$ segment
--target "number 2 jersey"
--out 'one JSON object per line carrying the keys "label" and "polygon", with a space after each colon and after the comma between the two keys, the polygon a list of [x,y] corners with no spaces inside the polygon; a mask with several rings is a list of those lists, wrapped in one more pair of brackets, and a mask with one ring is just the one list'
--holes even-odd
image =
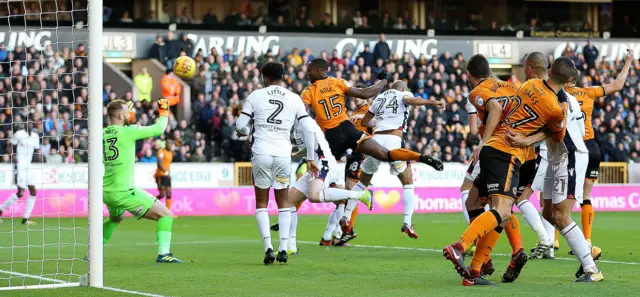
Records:
{"label": "number 2 jersey", "polygon": [[376,122],[374,130],[375,132],[393,130],[401,130],[405,133],[409,109],[409,106],[405,104],[403,99],[406,97],[413,97],[413,94],[407,91],[403,92],[394,89],[390,89],[380,94],[374,99],[369,111],[375,118]]}
{"label": "number 2 jersey", "polygon": [[273,85],[252,92],[247,98],[241,114],[249,117],[253,123],[252,133],[253,138],[251,147],[252,153],[260,155],[267,155],[279,157],[290,157],[292,148],[290,138],[292,128],[296,121],[300,119],[308,116],[303,103],[299,96],[285,88]]}
{"label": "number 2 jersey", "polygon": [[345,101],[345,97],[352,85],[346,80],[332,77],[328,77],[324,79],[316,81],[301,93],[303,102],[311,107],[315,114],[315,119],[320,128],[324,131],[337,127],[341,123],[349,119],[347,113]]}
{"label": "number 2 jersey", "polygon": [[135,189],[134,170],[136,158],[135,144],[137,140],[158,136],[164,132],[168,123],[168,117],[161,116],[154,125],[142,127],[135,125],[123,126],[115,125],[109,126],[103,129],[103,145],[104,165],[103,192],[120,192]]}

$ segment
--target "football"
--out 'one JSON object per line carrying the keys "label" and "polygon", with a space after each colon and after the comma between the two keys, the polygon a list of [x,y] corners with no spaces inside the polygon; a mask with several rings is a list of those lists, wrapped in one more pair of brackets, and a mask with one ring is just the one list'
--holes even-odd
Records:
{"label": "football", "polygon": [[177,75],[182,78],[187,79],[191,78],[194,74],[195,72],[196,64],[194,60],[190,57],[186,56],[182,56],[177,58],[173,65],[173,72]]}

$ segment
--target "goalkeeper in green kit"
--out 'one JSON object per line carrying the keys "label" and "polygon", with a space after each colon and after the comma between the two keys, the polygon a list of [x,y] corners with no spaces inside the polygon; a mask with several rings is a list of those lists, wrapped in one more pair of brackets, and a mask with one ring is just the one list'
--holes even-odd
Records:
{"label": "goalkeeper in green kit", "polygon": [[153,126],[141,127],[129,124],[135,122],[135,115],[131,109],[132,105],[122,100],[114,100],[108,104],[107,109],[109,120],[109,126],[103,129],[104,157],[105,169],[103,185],[104,189],[103,201],[107,205],[109,212],[109,218],[103,222],[104,243],[110,239],[115,229],[121,221],[126,210],[138,219],[145,218],[157,221],[156,233],[158,245],[158,254],[156,262],[161,263],[182,263],[182,261],[174,257],[170,251],[172,222],[174,215],[165,205],[157,201],[156,197],[139,188],[135,187],[134,180],[135,150],[135,144],[137,140],[158,136],[164,132],[168,124],[169,106],[169,101],[162,99],[158,101],[160,118]]}

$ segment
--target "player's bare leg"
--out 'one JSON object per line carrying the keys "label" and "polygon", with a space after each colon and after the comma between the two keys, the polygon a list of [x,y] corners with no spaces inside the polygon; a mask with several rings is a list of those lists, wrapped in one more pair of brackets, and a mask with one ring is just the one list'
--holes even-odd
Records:
{"label": "player's bare leg", "polygon": [[[278,223],[281,227],[279,231],[280,240],[280,244],[278,249],[278,253],[276,259],[277,262],[284,263],[288,262],[288,252],[287,252],[289,236],[291,221],[291,206],[292,206],[289,202],[288,191],[289,193],[289,187],[282,189],[274,189],[275,198],[278,208]],[[266,227],[270,226],[267,222]]]}
{"label": "player's bare leg", "polygon": [[[24,188],[18,187],[17,192],[11,195],[0,207],[0,223],[2,223],[2,213],[14,203],[19,199],[23,197],[25,190]],[[29,215],[35,204],[35,186],[29,186],[30,193],[33,192],[30,196],[27,202],[27,208],[25,212],[25,217],[22,221],[22,224],[35,224],[35,222],[28,220]]]}
{"label": "player's bare leg", "polygon": [[[165,204],[169,210],[172,206],[172,187],[168,186],[166,186],[165,189],[165,198],[166,196]],[[178,216],[173,216],[176,217]]]}
{"label": "player's bare leg", "polygon": [[568,244],[581,264],[583,275],[577,275],[576,282],[598,282],[603,280],[603,275],[596,265],[593,258],[590,244],[585,240],[584,235],[579,227],[573,220],[571,217],[571,213],[576,200],[572,199],[567,199],[559,203],[553,205],[553,211],[552,215],[558,229],[562,235],[567,240]]}
{"label": "player's bare leg", "polygon": [[36,193],[36,188],[33,184],[28,186],[29,193],[29,197],[27,198],[26,205],[22,221],[23,226],[24,225],[32,225],[37,224],[37,223],[29,219],[35,205],[37,191]]}
{"label": "player's bare leg", "polygon": [[406,168],[398,177],[403,186],[403,196],[402,194],[404,213],[404,219],[403,224],[401,228],[401,232],[405,233],[411,238],[417,239],[418,235],[413,228],[412,221],[412,216],[414,211],[415,205],[415,194],[414,190],[412,172],[411,168],[408,165]]}
{"label": "player's bare leg", "polygon": [[288,243],[287,252],[291,255],[298,254],[297,241],[296,243],[298,219],[297,211],[302,204],[306,198],[304,194],[294,187],[290,187],[288,194],[289,204],[297,206],[291,207],[291,219],[289,231],[289,239]]}
{"label": "player's bare leg", "polygon": [[424,155],[408,150],[402,148],[390,150],[387,149],[371,138],[367,138],[362,140],[357,148],[357,152],[370,156],[378,160],[387,162],[398,161],[418,161],[428,165],[441,172],[444,168],[442,161],[436,158],[434,158],[428,155]]}
{"label": "player's bare leg", "polygon": [[[158,245],[158,256],[156,262],[161,263],[181,263],[184,262],[174,257],[170,250],[172,234],[172,225],[174,217],[173,213],[163,204],[156,200],[151,207],[143,217],[152,220],[157,221],[156,233]],[[105,226],[103,223],[103,229]]]}
{"label": "player's bare leg", "polygon": [[466,202],[469,196],[470,191],[473,186],[473,180],[470,179],[465,177],[462,184],[460,188],[462,205],[463,214],[468,225],[470,221],[470,220],[467,207],[466,206]]}
{"label": "player's bare leg", "polygon": [[269,198],[269,192],[270,188],[262,189],[254,185],[254,189],[256,198],[256,219],[260,235],[263,241],[265,253],[264,261],[263,261],[265,265],[273,264],[276,257],[274,253],[269,230],[269,215],[267,210]]}

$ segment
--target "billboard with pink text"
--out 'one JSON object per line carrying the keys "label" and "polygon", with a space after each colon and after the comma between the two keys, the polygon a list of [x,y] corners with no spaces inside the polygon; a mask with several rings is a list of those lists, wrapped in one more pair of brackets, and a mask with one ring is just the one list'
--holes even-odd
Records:
{"label": "billboard with pink text", "polygon": [[[238,215],[253,215],[255,210],[255,199],[253,188],[242,187],[240,188],[182,189],[174,189],[172,210],[179,216],[215,216]],[[88,205],[87,190],[82,189],[70,190],[38,190],[36,206],[31,217],[82,217],[87,215]],[[596,211],[640,211],[640,185],[622,185],[610,186],[600,185],[595,187],[592,192],[592,203]],[[417,188],[415,213],[437,213],[458,212],[462,211],[458,188]],[[374,208],[371,212],[360,211],[364,214],[401,214],[403,210],[401,192],[402,188],[374,188]],[[333,204],[313,204],[306,201],[298,212],[302,214],[326,214],[333,210]],[[24,210],[25,196],[4,212],[2,216],[21,216]],[[14,191],[0,189],[0,204]],[[273,213],[278,213],[273,196],[268,209]],[[538,207],[539,201],[535,194],[531,202]],[[157,194],[156,189],[149,189],[150,193]],[[579,211],[579,204],[574,208]],[[106,208],[104,214],[107,215]]]}

